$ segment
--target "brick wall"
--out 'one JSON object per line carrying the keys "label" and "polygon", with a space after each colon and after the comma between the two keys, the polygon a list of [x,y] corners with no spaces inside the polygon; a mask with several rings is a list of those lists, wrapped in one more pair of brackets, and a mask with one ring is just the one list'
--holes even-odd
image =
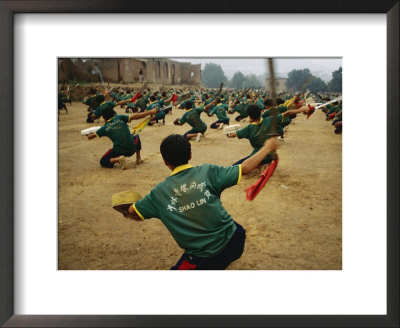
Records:
{"label": "brick wall", "polygon": [[68,80],[75,80],[93,82],[100,82],[100,78],[98,74],[95,70],[95,66],[99,67],[105,83],[110,82],[117,82],[134,83],[139,82],[139,71],[142,67],[144,77],[143,82],[170,85],[183,83],[201,86],[201,65],[192,65],[189,63],[178,62],[163,58],[145,58],[141,59],[125,58],[97,58],[88,60],[76,59],[59,59],[59,73],[58,77],[59,81]]}

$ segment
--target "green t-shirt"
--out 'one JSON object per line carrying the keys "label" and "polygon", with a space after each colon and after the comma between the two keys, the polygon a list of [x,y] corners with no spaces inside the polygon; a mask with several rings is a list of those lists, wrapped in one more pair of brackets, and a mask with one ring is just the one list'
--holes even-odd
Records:
{"label": "green t-shirt", "polygon": [[260,99],[258,99],[256,103],[256,104],[260,109],[264,109],[265,107],[263,101]]}
{"label": "green t-shirt", "polygon": [[136,147],[131,133],[129,128],[127,124],[130,120],[129,116],[125,115],[115,115],[102,126],[95,134],[99,137],[107,136],[113,143],[113,151],[114,151],[122,155],[130,156],[136,151]]}
{"label": "green t-shirt", "polygon": [[236,226],[231,216],[222,205],[220,197],[223,190],[239,183],[241,176],[241,165],[225,167],[208,164],[195,167],[188,164],[175,168],[171,175],[154,187],[148,195],[134,204],[135,209],[142,219],[159,218],[170,232],[177,243],[188,254],[203,257],[211,257],[222,251],[235,232]]}
{"label": "green t-shirt", "polygon": [[98,108],[103,101],[104,103],[105,98],[103,94],[97,94],[93,96],[92,96],[87,99],[86,99],[84,103],[90,107],[93,110],[97,109],[97,106]]}
{"label": "green t-shirt", "polygon": [[[239,139],[244,138],[249,139],[251,145],[254,149],[250,155],[254,155],[257,151],[258,152],[265,142],[269,137],[267,134],[272,132],[271,129],[271,117],[267,117],[262,119],[260,123],[252,123],[248,125],[244,128],[237,131],[236,130],[236,134]],[[282,129],[281,125],[283,120],[282,114],[278,114],[276,118],[276,132],[281,133]],[[265,160],[272,159],[271,154],[268,154]]]}
{"label": "green t-shirt", "polygon": [[210,115],[216,114],[219,120],[228,120],[229,118],[227,117],[226,110],[228,109],[228,105],[226,104],[218,104],[217,106],[213,107],[214,108],[210,111]]}
{"label": "green t-shirt", "polygon": [[155,101],[151,103],[145,108],[145,111],[151,110],[157,107],[158,106],[159,106],[158,102],[156,101]]}
{"label": "green t-shirt", "polygon": [[233,111],[235,111],[239,113],[242,117],[246,117],[248,116],[247,109],[248,106],[243,102],[242,102],[237,105],[237,106],[233,108]]}
{"label": "green t-shirt", "polygon": [[[116,103],[111,101],[107,102],[105,102],[103,103],[95,109],[93,114],[97,117],[100,117],[105,109],[108,108],[109,108],[113,109],[116,105]],[[114,112],[113,110],[114,114],[116,114],[115,110]]]}
{"label": "green t-shirt", "polygon": [[135,104],[137,106],[142,110],[146,109],[147,103],[149,96],[143,96],[143,97],[136,101]]}
{"label": "green t-shirt", "polygon": [[[287,111],[288,110],[287,106],[281,105],[277,107],[277,114],[281,114]],[[271,116],[271,109],[267,109],[261,116],[263,118],[265,118]]]}
{"label": "green t-shirt", "polygon": [[194,96],[193,96],[188,99],[182,102],[179,106],[179,108],[185,108],[186,103],[190,103],[189,102],[193,103],[196,97]]}
{"label": "green t-shirt", "polygon": [[[158,101],[155,101],[150,104],[150,105],[145,108],[145,111],[151,110],[157,107],[162,108]],[[157,119],[161,119],[165,118],[165,112],[163,111],[159,111],[159,112],[155,114],[155,118]]]}
{"label": "green t-shirt", "polygon": [[179,123],[184,124],[182,123],[187,123],[192,127],[195,132],[202,132],[206,130],[207,129],[207,125],[201,120],[200,115],[204,110],[204,107],[200,107],[196,108],[196,107],[186,111],[184,115],[179,119]]}

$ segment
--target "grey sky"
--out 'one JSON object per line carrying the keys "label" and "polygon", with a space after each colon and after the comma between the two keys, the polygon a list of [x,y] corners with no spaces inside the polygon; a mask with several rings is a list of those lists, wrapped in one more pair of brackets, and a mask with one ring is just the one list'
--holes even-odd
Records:
{"label": "grey sky", "polygon": [[[312,74],[319,77],[325,81],[329,81],[332,77],[332,72],[338,69],[342,64],[342,58],[275,58],[274,63],[275,74],[279,77],[286,77],[289,72],[294,69],[298,69],[309,68]],[[190,62],[193,64],[202,64],[202,70],[206,63],[214,63],[220,65],[228,78],[231,78],[235,72],[240,71],[245,75],[252,74],[260,75],[267,72],[267,63],[266,59],[258,58],[220,58],[216,57],[204,58],[181,58],[171,58],[172,60]]]}

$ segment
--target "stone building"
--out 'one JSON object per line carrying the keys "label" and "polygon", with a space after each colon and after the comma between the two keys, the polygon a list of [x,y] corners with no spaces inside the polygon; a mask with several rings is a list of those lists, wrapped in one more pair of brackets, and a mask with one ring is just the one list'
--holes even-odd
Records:
{"label": "stone building", "polygon": [[98,72],[99,70],[102,77],[105,82],[121,83],[139,83],[139,72],[142,68],[144,83],[172,85],[192,85],[197,87],[201,87],[201,64],[193,65],[189,63],[173,61],[166,58],[94,58],[90,59],[80,58],[58,58],[58,81],[71,80],[94,82],[100,82],[100,76]]}
{"label": "stone building", "polygon": [[[288,78],[275,78],[275,84],[276,94],[288,92],[287,91],[286,83],[287,79]],[[265,90],[269,92],[273,91],[271,89],[270,80],[271,79],[267,78],[265,80]]]}

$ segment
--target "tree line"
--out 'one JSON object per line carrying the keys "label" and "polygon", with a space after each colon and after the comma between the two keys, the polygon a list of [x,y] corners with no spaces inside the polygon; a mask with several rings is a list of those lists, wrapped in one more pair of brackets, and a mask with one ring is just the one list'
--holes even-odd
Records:
{"label": "tree line", "polygon": [[[313,92],[342,92],[342,67],[341,67],[332,73],[332,79],[327,83],[320,78],[313,75],[308,68],[302,69],[295,69],[288,73],[288,77],[286,81],[286,86],[289,91],[300,91],[303,87]],[[257,89],[264,88],[264,84],[258,79],[255,74],[245,75],[240,71],[235,73],[231,79],[227,78],[221,66],[213,63],[207,63],[202,71],[202,86],[209,88],[218,88],[222,81],[226,87],[237,89],[243,89],[250,88]]]}

